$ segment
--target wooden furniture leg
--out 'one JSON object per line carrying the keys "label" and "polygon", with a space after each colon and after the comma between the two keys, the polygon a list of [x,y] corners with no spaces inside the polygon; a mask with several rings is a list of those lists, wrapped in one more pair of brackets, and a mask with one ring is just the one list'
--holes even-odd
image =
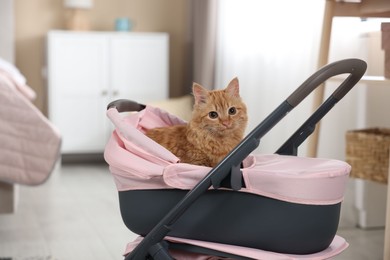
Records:
{"label": "wooden furniture leg", "polygon": [[[332,26],[332,22],[334,14],[334,6],[335,4],[334,0],[326,0],[325,7],[324,15],[322,32],[320,46],[320,50],[318,62],[318,68],[325,66],[328,62],[329,51],[330,47],[330,41]],[[320,123],[317,123],[317,126],[315,130],[308,140],[308,151],[307,157],[316,157],[317,155],[318,144]],[[317,88],[314,93],[314,97],[312,110],[313,112],[322,104],[324,95],[324,84],[323,84]]]}
{"label": "wooden furniture leg", "polygon": [[17,185],[3,182],[0,182],[0,214],[8,213],[14,213],[16,209],[17,199]]}
{"label": "wooden furniture leg", "polygon": [[[386,215],[385,231],[384,240],[384,260],[390,260],[390,180],[388,180],[387,186],[387,190]],[[390,177],[390,165],[389,167],[389,171],[388,172]]]}

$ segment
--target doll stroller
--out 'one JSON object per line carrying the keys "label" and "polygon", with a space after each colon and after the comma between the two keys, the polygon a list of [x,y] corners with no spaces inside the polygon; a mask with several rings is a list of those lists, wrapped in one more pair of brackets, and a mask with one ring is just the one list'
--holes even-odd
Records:
{"label": "doll stroller", "polygon": [[[346,59],[329,64],[312,75],[253,130],[214,168],[179,163],[179,159],[143,134],[144,129],[185,123],[180,119],[162,110],[127,100],[118,100],[109,104],[107,114],[116,127],[105,149],[105,159],[109,165],[118,190],[121,215],[126,226],[140,237],[128,244],[124,255],[126,260],[154,259],[158,260],[177,259],[328,259],[342,252],[349,245],[344,239],[336,235],[344,192],[351,168],[347,163],[337,160],[297,157],[297,149],[314,130],[316,125],[323,117],[363,76],[367,66],[364,61],[356,59]],[[261,138],[318,86],[331,77],[341,74],[350,74],[335,91],[274,154],[262,155],[251,155],[252,151],[258,147]],[[121,113],[128,111],[137,113]]]}

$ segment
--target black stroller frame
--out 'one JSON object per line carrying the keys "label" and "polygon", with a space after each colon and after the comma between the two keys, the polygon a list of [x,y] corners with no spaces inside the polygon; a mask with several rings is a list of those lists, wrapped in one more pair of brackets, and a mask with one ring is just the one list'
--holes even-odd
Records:
{"label": "black stroller frame", "polygon": [[[317,123],[352,89],[365,73],[367,65],[364,61],[357,59],[345,59],[328,64],[312,75],[255,128],[215,167],[190,191],[169,191],[174,193],[179,192],[179,196],[174,195],[173,205],[167,213],[164,212],[161,219],[156,215],[153,225],[143,223],[142,220],[134,220],[142,227],[135,232],[145,237],[135,249],[124,258],[136,260],[145,259],[165,260],[174,259],[169,255],[168,247],[172,249],[181,249],[237,259],[250,259],[245,257],[217,252],[207,249],[197,248],[169,243],[164,240],[165,236],[170,235],[175,236],[176,230],[188,224],[177,225],[184,213],[206,192],[213,193],[221,187],[227,187],[234,191],[240,190],[244,185],[240,169],[243,160],[254,150],[259,146],[261,138],[267,133],[283,118],[313,91],[331,77],[342,74],[350,74],[326,100],[276,152],[276,154],[297,156],[298,148],[314,131]],[[320,215],[325,218],[335,219],[320,231],[327,237],[324,242],[320,242],[307,251],[303,249],[295,251],[296,246],[292,241],[290,246],[282,246],[275,249],[272,245],[264,250],[303,254],[324,250],[329,245],[338,227],[340,204],[329,205],[330,209],[317,211],[319,207],[315,207],[313,214]],[[119,192],[122,218],[127,226],[133,228],[134,219],[130,217],[128,202],[134,204],[134,193]],[[128,100],[117,100],[108,104],[108,109],[114,107],[120,112],[129,111],[142,111],[146,106]],[[313,211],[310,206],[302,210]],[[290,206],[281,206],[281,210]],[[156,196],[152,191],[149,196]],[[211,185],[215,190],[210,191]]]}

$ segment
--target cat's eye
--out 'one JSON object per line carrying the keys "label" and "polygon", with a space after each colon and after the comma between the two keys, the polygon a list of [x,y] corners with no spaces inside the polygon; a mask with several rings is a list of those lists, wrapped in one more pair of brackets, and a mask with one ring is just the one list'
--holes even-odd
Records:
{"label": "cat's eye", "polygon": [[231,109],[230,107],[228,111],[229,115],[235,115],[237,111],[235,107],[231,107]]}
{"label": "cat's eye", "polygon": [[214,111],[210,111],[212,112],[208,112],[210,113],[208,114],[211,119],[216,119],[218,117],[218,113]]}

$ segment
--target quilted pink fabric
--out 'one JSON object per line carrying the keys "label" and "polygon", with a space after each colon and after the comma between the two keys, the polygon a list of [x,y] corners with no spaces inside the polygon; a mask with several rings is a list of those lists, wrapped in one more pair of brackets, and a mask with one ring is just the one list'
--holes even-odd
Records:
{"label": "quilted pink fabric", "polygon": [[59,132],[37,108],[30,102],[35,96],[35,92],[26,85],[20,84],[6,71],[0,69],[0,181],[28,185],[35,185],[43,183],[49,176],[58,158],[61,142],[61,137]]}

